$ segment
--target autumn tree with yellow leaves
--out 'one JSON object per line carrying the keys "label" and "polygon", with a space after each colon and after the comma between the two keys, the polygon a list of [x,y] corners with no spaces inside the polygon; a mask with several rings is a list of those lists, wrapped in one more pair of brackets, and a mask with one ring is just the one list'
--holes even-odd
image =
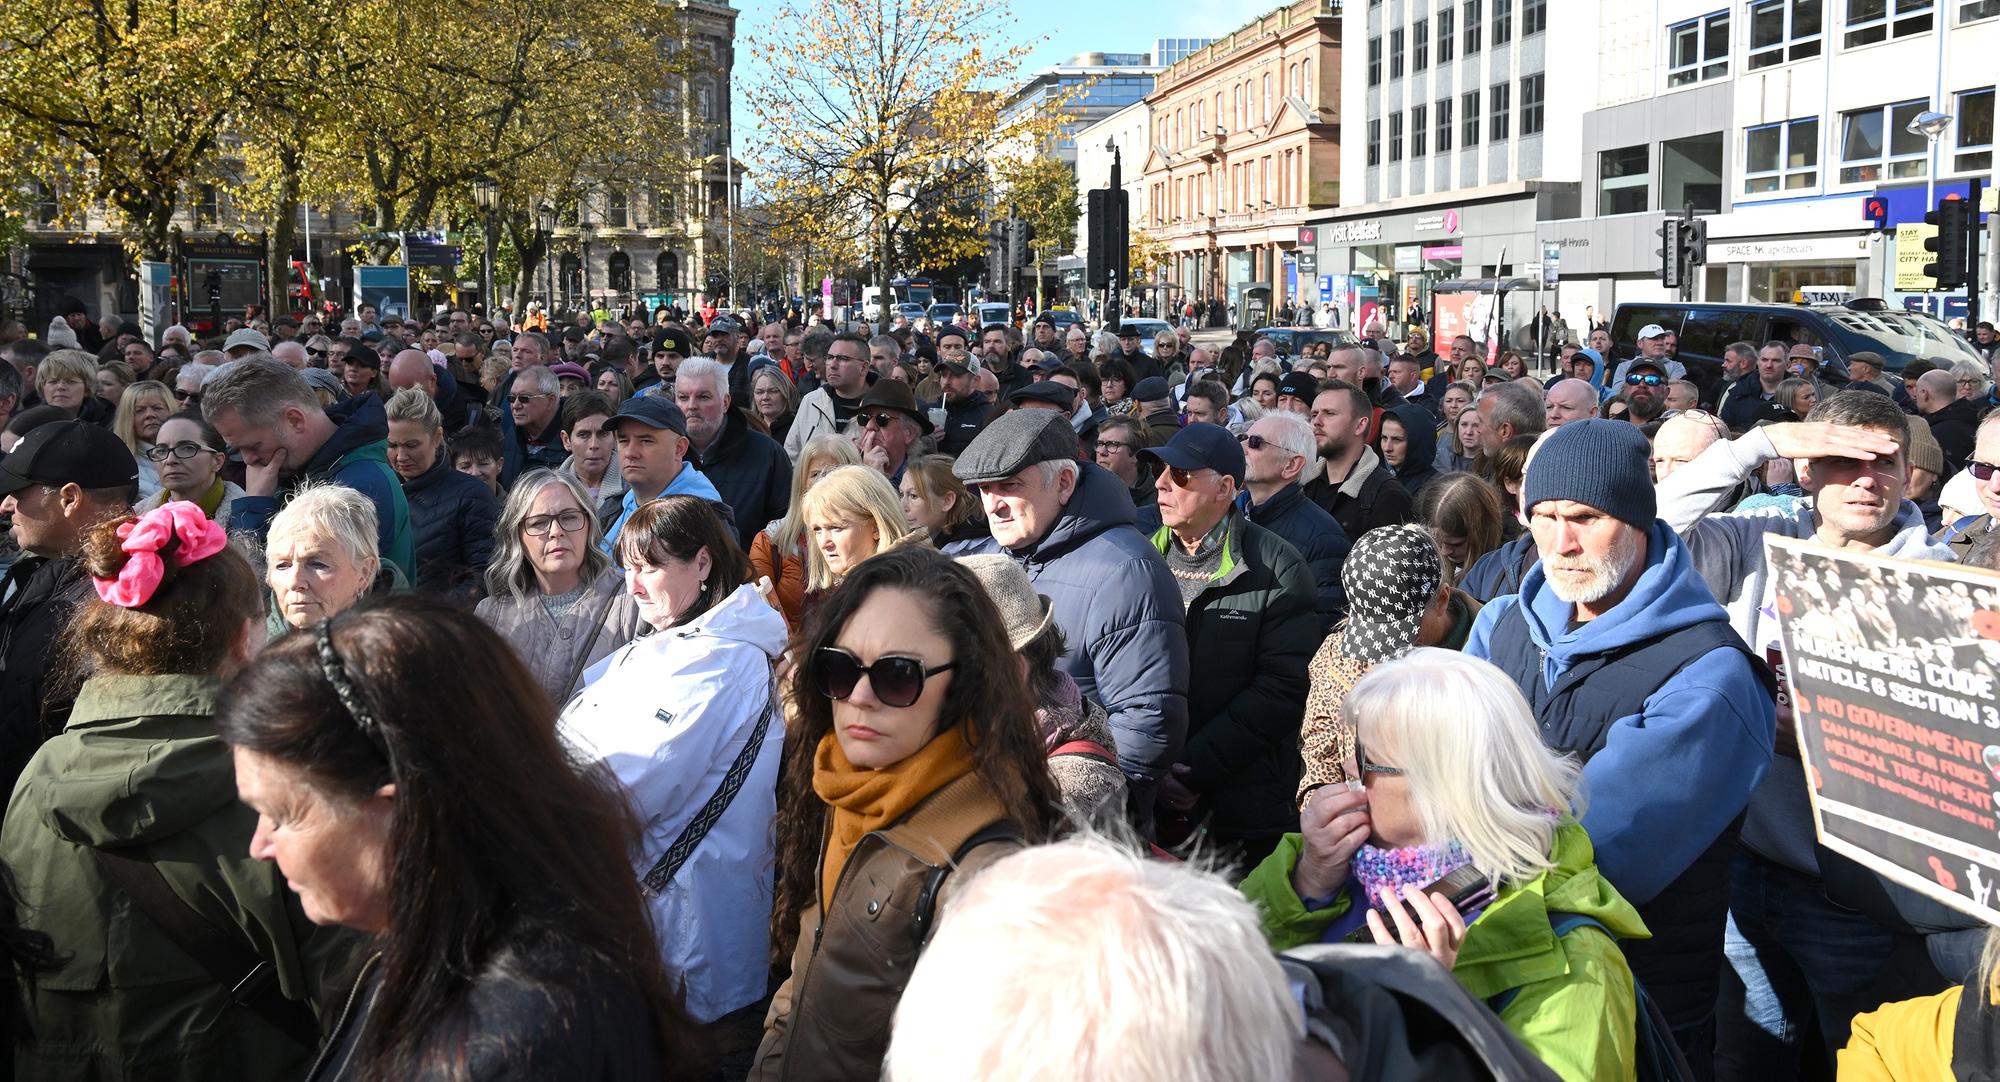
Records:
{"label": "autumn tree with yellow leaves", "polygon": [[925,232],[945,239],[947,258],[982,235],[979,193],[992,149],[1048,119],[1034,115],[1003,119],[998,91],[1010,86],[1029,45],[1006,46],[1012,21],[1007,5],[990,0],[803,0],[785,8],[770,31],[752,34],[753,69],[764,74],[746,95],[765,139],[756,166],[766,189],[780,203],[819,207],[847,224],[874,264],[875,283],[887,297],[895,273],[923,268],[896,266],[899,235]]}

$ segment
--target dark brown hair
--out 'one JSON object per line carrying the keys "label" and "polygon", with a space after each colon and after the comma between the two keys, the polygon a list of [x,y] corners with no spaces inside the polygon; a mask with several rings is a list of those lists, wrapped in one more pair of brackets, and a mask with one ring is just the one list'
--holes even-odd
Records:
{"label": "dark brown hair", "polygon": [[[506,640],[471,613],[400,593],[365,601],[323,625],[357,711],[344,703],[319,656],[319,632],[295,631],[274,642],[228,686],[217,721],[223,740],[299,769],[335,799],[358,800],[394,783],[389,930],[381,939],[377,1001],[356,1053],[357,1075],[364,1078],[464,1077],[473,1042],[509,1036],[479,1033],[466,994],[475,979],[498,972],[542,994],[554,1028],[600,1008],[576,986],[549,980],[550,974],[593,970],[629,979],[643,997],[661,1062],[687,1067],[693,1032],[668,979],[630,861],[640,835],[621,788],[608,775],[574,769],[555,729],[556,708]],[[493,947],[504,934],[510,949],[497,958]]]}
{"label": "dark brown hair", "polygon": [[1051,839],[1062,821],[1059,798],[1035,717],[1035,703],[1017,664],[1003,620],[980,582],[956,561],[928,547],[896,546],[857,565],[825,597],[800,640],[792,689],[798,717],[787,737],[776,824],[777,873],[772,923],[772,955],[781,961],[789,956],[798,936],[800,914],[816,901],[819,885],[819,859],[828,810],[812,786],[818,744],[832,731],[832,702],[818,691],[818,649],[833,644],[856,611],[878,590],[902,590],[918,600],[928,612],[933,630],[951,642],[954,666],[940,710],[939,729],[962,724],[977,774],[1031,845]]}
{"label": "dark brown hair", "polygon": [[[65,653],[80,680],[96,672],[130,675],[218,675],[243,634],[245,622],[256,620],[263,610],[262,588],[257,574],[245,556],[232,545],[208,558],[178,567],[171,547],[163,552],[166,567],[161,583],[148,601],[134,609],[113,605],[91,593],[67,628]],[[85,572],[95,578],[114,579],[130,560],[116,531],[123,524],[137,522],[138,515],[125,514],[90,527],[81,539],[80,560]]]}
{"label": "dark brown hair", "polygon": [[619,564],[630,568],[638,557],[656,565],[667,557],[688,562],[706,547],[712,566],[699,600],[675,622],[683,624],[701,615],[749,580],[750,567],[734,536],[710,501],[697,496],[675,495],[642,504],[621,528],[618,539]]}

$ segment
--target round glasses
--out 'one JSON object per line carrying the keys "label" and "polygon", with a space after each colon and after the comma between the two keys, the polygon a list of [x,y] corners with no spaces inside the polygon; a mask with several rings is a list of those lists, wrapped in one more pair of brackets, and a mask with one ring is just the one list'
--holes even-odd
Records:
{"label": "round glasses", "polygon": [[163,463],[170,457],[188,460],[205,453],[218,453],[216,450],[192,441],[183,441],[170,446],[156,444],[147,448],[141,454],[150,461],[157,463]]}
{"label": "round glasses", "polygon": [[846,700],[853,694],[862,676],[868,676],[875,697],[884,705],[894,708],[907,708],[921,698],[927,677],[955,668],[955,662],[927,668],[919,658],[884,654],[866,667],[851,653],[841,648],[828,646],[816,651],[818,690],[829,698],[838,701]]}

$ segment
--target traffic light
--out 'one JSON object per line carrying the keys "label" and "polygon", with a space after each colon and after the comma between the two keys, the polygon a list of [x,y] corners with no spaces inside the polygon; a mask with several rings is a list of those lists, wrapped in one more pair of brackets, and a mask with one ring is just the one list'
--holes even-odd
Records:
{"label": "traffic light", "polygon": [[1034,236],[1033,224],[1024,219],[1014,219],[1009,223],[1011,228],[1012,260],[1016,267],[1027,268],[1033,264],[1031,249]]}
{"label": "traffic light", "polygon": [[1683,234],[1685,224],[1681,218],[1669,218],[1655,232],[1661,239],[1661,245],[1655,252],[1661,258],[1660,269],[1660,280],[1666,288],[1678,288],[1682,284],[1685,249]]}
{"label": "traffic light", "polygon": [[1695,218],[1684,223],[1682,231],[1684,263],[1690,274],[1692,269],[1706,264],[1706,253],[1708,224],[1705,219]]}
{"label": "traffic light", "polygon": [[1120,287],[1129,280],[1127,232],[1128,199],[1124,189],[1091,189],[1087,194],[1087,236],[1086,287],[1094,289],[1109,288],[1114,271]]}
{"label": "traffic light", "polygon": [[1955,195],[1946,197],[1936,209],[1925,212],[1925,222],[1936,227],[1936,236],[1924,239],[1924,249],[1936,255],[1936,260],[1925,265],[1924,273],[1934,279],[1938,290],[1956,289],[1966,284],[1968,268],[1968,239],[1972,217],[1971,204]]}

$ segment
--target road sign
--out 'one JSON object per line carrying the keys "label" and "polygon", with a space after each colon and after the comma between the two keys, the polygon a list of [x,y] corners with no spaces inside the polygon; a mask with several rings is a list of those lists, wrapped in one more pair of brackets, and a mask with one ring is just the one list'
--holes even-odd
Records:
{"label": "road sign", "polygon": [[1543,247],[1543,258],[1541,262],[1543,285],[1543,289],[1556,289],[1559,280],[1561,251],[1560,246],[1546,243]]}

